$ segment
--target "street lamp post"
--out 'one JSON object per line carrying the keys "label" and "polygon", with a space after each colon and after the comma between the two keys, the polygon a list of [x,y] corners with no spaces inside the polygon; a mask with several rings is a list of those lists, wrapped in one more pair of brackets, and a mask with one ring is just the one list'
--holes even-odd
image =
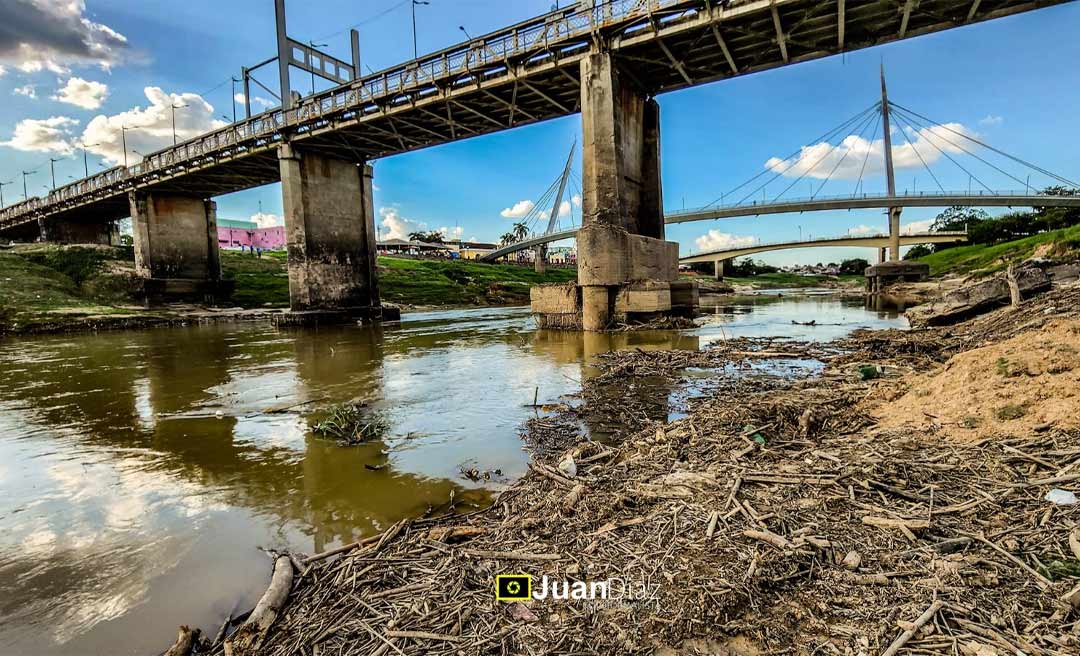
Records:
{"label": "street lamp post", "polygon": [[7,185],[13,184],[13,181],[8,181],[6,182],[0,182],[0,208],[4,207],[3,196],[3,187]]}
{"label": "street lamp post", "polygon": [[52,185],[52,189],[55,190],[56,186],[55,175],[55,162],[62,160],[64,158],[53,158],[49,157],[51,178]]}
{"label": "street lamp post", "polygon": [[[236,121],[236,84],[241,81],[233,76],[230,78],[232,85],[231,83],[232,96],[231,94],[232,114],[232,122],[235,123]],[[245,100],[246,102],[246,95]]]}
{"label": "street lamp post", "polygon": [[128,168],[128,150],[126,144],[126,132],[129,128],[128,127],[121,125],[122,137],[122,142],[124,165],[125,169]]}
{"label": "street lamp post", "polygon": [[473,41],[471,35],[467,32],[465,27],[463,26],[459,26],[459,30],[461,30],[469,41]]}
{"label": "street lamp post", "polygon": [[[315,91],[315,79],[314,66],[311,66],[310,76],[311,78],[311,94],[314,95]],[[307,42],[312,50],[318,47],[327,47],[327,44],[317,44],[312,41]],[[414,31],[415,29],[415,16],[414,18]],[[234,111],[234,123],[235,121],[235,109]]]}
{"label": "street lamp post", "polygon": [[81,148],[83,156],[84,164],[84,176],[89,177],[88,165],[87,148],[97,146],[101,144],[97,143],[93,144],[88,144],[82,143]]}
{"label": "street lamp post", "polygon": [[[171,103],[172,123],[172,131],[174,147],[177,143],[176,120],[176,109],[188,107],[190,105],[184,104],[178,105],[175,103]],[[235,121],[235,99],[234,101],[233,111],[234,113],[234,123]]]}
{"label": "street lamp post", "polygon": [[414,51],[414,60],[418,58],[417,36],[416,19],[416,5],[430,5],[429,0],[411,0],[412,20],[413,39]]}
{"label": "street lamp post", "polygon": [[27,179],[28,175],[36,172],[36,170],[31,171],[22,171],[23,182],[24,196],[24,201],[28,200]]}

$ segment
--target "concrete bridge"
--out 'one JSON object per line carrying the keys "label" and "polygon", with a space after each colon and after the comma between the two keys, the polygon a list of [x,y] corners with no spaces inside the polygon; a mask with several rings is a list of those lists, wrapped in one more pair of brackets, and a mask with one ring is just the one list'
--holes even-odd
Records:
{"label": "concrete bridge", "polygon": [[[359,47],[355,37],[351,64],[317,52],[287,36],[283,0],[277,0],[277,51],[282,106],[149,155],[133,166],[115,168],[56,189],[44,198],[30,198],[0,211],[0,235],[89,242],[104,237],[109,223],[128,216],[133,220],[137,271],[147,280],[213,281],[218,277],[214,196],[281,181],[288,242],[291,304],[294,310],[350,310],[378,308],[371,160],[580,112],[584,128],[583,213],[585,228],[598,227],[594,238],[579,242],[579,264],[584,265],[587,326],[603,324],[611,286],[622,284],[634,252],[667,253],[660,182],[658,94],[1058,4],[1065,0],[827,0],[602,0],[575,4],[368,76],[360,76]],[[341,83],[305,98],[294,97],[289,85],[290,65]],[[593,266],[591,253],[605,260]]]}
{"label": "concrete bridge", "polygon": [[[830,247],[870,247],[879,249],[878,262],[886,261],[886,251],[890,244],[890,237],[887,233],[864,236],[855,236],[825,237],[806,240],[780,241],[743,247],[722,249],[688,255],[680,258],[680,262],[685,264],[707,262],[715,262],[717,277],[721,277],[722,263],[725,261],[764,252],[805,248]],[[967,233],[960,231],[932,232],[901,234],[899,243],[903,246],[934,243],[954,243],[967,241]]]}

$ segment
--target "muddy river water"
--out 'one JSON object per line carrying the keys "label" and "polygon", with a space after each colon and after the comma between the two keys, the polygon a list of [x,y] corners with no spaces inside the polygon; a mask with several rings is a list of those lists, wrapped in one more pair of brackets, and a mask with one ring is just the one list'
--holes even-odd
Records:
{"label": "muddy river water", "polygon": [[[213,631],[228,613],[249,609],[267,583],[271,561],[259,549],[288,548],[314,553],[378,531],[396,520],[444,508],[452,498],[459,510],[482,504],[526,469],[527,459],[518,434],[536,394],[542,404],[576,392],[593,355],[613,348],[702,348],[712,341],[736,335],[777,335],[828,340],[859,327],[904,326],[895,314],[864,310],[861,300],[806,293],[724,299],[706,309],[701,328],[675,332],[642,332],[588,336],[535,330],[526,308],[469,309],[407,314],[399,325],[280,332],[266,325],[219,325],[80,335],[19,338],[0,342],[0,654],[97,654],[147,656],[164,650],[181,622]],[[387,439],[349,448],[313,436],[310,428],[328,405],[364,399],[390,423]],[[461,473],[469,469],[493,472],[475,482]],[[820,325],[808,328],[791,323],[813,319]]]}

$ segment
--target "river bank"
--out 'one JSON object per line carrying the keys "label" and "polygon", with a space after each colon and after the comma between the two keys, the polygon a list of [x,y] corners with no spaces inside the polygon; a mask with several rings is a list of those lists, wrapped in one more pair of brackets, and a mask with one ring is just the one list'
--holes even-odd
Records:
{"label": "river bank", "polygon": [[[717,341],[704,351],[620,351],[600,357],[599,375],[585,379],[579,399],[530,420],[522,436],[534,455],[529,472],[479,512],[403,521],[358,544],[277,562],[290,576],[288,600],[268,632],[256,635],[260,654],[288,654],[299,648],[324,653],[706,653],[710,654],[831,653],[1028,654],[1068,654],[1080,644],[1080,536],[1077,504],[1056,505],[1044,497],[1054,488],[1080,492],[1080,401],[1071,390],[1080,364],[1080,288],[1073,285],[946,329],[867,331],[830,343],[746,337]],[[582,592],[568,599],[495,600],[495,576],[528,573],[535,591],[555,580]],[[668,388],[685,372],[693,372],[697,392],[680,418],[656,419],[655,397],[642,393],[643,382]],[[820,374],[795,376],[772,373],[783,363],[823,361]],[[592,582],[628,582],[616,599],[589,599]],[[598,416],[611,428],[598,440],[585,430]],[[203,650],[222,652],[222,641]]]}
{"label": "river bank", "polygon": [[[0,249],[0,334],[74,332],[170,326],[227,321],[261,321],[289,305],[285,253],[264,252],[262,257],[233,251],[221,251],[222,276],[235,285],[232,297],[220,307],[185,304],[175,304],[147,309],[133,299],[132,292],[137,288],[131,247],[65,246],[30,244]],[[527,304],[531,285],[572,280],[577,273],[572,269],[552,268],[544,274],[536,274],[531,267],[512,265],[493,265],[459,261],[380,257],[378,261],[381,298],[408,311],[435,308],[514,305]]]}

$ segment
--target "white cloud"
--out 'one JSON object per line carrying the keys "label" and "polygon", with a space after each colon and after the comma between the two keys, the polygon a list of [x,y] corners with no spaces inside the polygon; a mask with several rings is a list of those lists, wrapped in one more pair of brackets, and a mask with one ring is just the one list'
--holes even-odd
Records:
{"label": "white cloud", "polygon": [[397,207],[383,207],[379,209],[379,214],[382,219],[381,224],[386,230],[382,236],[382,239],[398,239],[407,240],[409,233],[425,230],[427,226],[426,223],[414,221],[401,217]]}
{"label": "white cloud", "polygon": [[14,65],[23,72],[32,73],[46,69],[59,74],[65,73],[70,65],[97,65],[106,69],[118,61],[121,53],[127,46],[127,38],[105,25],[87,18],[85,0],[6,0],[0,3],[0,62]]}
{"label": "white cloud", "polygon": [[847,232],[850,236],[858,237],[865,236],[870,236],[878,234],[883,231],[879,228],[862,224],[860,225],[849,228]]}
{"label": "white cloud", "polygon": [[33,84],[27,84],[13,89],[13,95],[21,95],[31,99],[37,99],[36,88]]}
{"label": "white cloud", "polygon": [[284,225],[284,221],[282,216],[270,213],[259,212],[250,216],[250,220],[256,223],[259,228],[264,228]]}
{"label": "white cloud", "polygon": [[443,234],[444,238],[448,240],[459,240],[463,238],[464,230],[460,225],[452,228],[448,227],[443,227],[439,228],[439,232]]}
{"label": "white cloud", "polygon": [[84,109],[91,110],[100,108],[108,93],[107,85],[94,81],[90,81],[77,77],[70,77],[51,99],[79,107]]}
{"label": "white cloud", "polygon": [[714,229],[708,231],[708,233],[695,239],[695,243],[700,251],[709,251],[750,246],[754,245],[758,240],[752,236],[740,236],[724,233]]}
{"label": "white cloud", "polygon": [[571,202],[572,202],[574,206],[580,207],[582,203],[582,199],[580,195],[575,194],[571,198]]}
{"label": "white cloud", "polygon": [[500,213],[501,216],[508,219],[520,219],[526,217],[535,207],[535,203],[530,200],[520,200],[511,207],[503,209]]}
{"label": "white cloud", "polygon": [[22,151],[70,154],[73,150],[71,135],[74,128],[80,121],[69,117],[58,116],[45,119],[24,119],[17,123],[11,139],[0,144]]}
{"label": "white cloud", "polygon": [[[252,108],[256,110],[268,108],[276,105],[276,103],[260,96],[252,96],[251,100]],[[245,99],[245,95],[242,93],[235,93],[234,98],[235,102],[241,105],[244,105]]]}
{"label": "white cloud", "polygon": [[1002,125],[1004,121],[1003,117],[996,115],[988,115],[978,121],[979,126],[996,127]]}
{"label": "white cloud", "polygon": [[144,92],[149,102],[148,106],[135,108],[110,116],[100,114],[89,122],[80,140],[88,145],[87,150],[101,156],[113,164],[124,163],[121,128],[126,127],[126,137],[129,164],[142,159],[138,153],[147,154],[173,144],[172,111],[171,106],[175,105],[176,133],[178,140],[185,140],[226,125],[226,122],[214,118],[214,108],[199,95],[192,93],[170,94],[157,87],[145,87]]}
{"label": "white cloud", "polygon": [[920,233],[929,232],[932,225],[936,219],[927,219],[923,220],[910,222],[902,225],[901,232],[905,234]]}
{"label": "white cloud", "polygon": [[[798,155],[786,160],[775,157],[768,159],[764,167],[787,177],[806,177],[814,179],[826,179],[831,175],[832,179],[857,179],[865,164],[865,176],[884,173],[884,140],[879,139],[872,142],[856,135],[848,135],[836,146],[825,142],[803,147]],[[975,136],[974,132],[959,123],[950,123],[940,126],[905,131],[911,144],[900,134],[893,136],[892,158],[895,169],[922,167],[924,161],[929,166],[941,158],[941,150],[953,155],[963,152],[957,145],[963,145],[970,151],[972,144],[962,144],[967,140],[957,134]]]}
{"label": "white cloud", "polygon": [[4,76],[6,74],[6,70],[5,67],[1,66],[0,67],[0,77]]}

